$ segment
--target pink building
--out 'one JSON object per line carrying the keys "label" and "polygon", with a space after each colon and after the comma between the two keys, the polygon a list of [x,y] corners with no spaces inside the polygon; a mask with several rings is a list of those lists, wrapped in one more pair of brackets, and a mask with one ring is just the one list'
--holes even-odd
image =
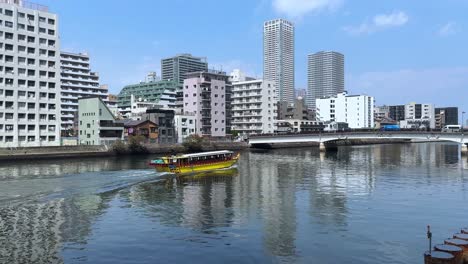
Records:
{"label": "pink building", "polygon": [[226,102],[226,94],[227,86],[226,82],[228,77],[224,74],[211,72],[196,72],[187,74],[183,87],[183,109],[184,113],[195,115],[196,125],[196,134],[204,136],[219,137],[224,137],[226,134],[226,123],[227,119]]}

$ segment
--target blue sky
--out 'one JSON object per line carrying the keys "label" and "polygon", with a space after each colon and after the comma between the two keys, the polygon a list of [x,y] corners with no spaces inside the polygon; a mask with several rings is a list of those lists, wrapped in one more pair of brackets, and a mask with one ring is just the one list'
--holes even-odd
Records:
{"label": "blue sky", "polygon": [[78,52],[83,51],[90,52],[92,68],[100,73],[102,83],[109,83],[111,92],[118,93],[123,86],[142,80],[147,71],[160,71],[160,59],[179,53],[191,53],[197,56],[206,56],[211,67],[229,71],[234,68],[239,68],[253,76],[262,77],[262,31],[263,21],[275,18],[291,19],[296,24],[296,88],[305,88],[307,81],[307,55],[321,50],[335,50],[345,54],[346,90],[354,94],[363,93],[375,96],[377,104],[403,104],[411,101],[434,103],[436,107],[454,105],[468,111],[468,29],[468,0],[428,0],[424,1],[392,0],[244,0],[230,1],[208,0],[141,0],[135,1],[111,0],[87,0],[73,1],[43,0],[38,2],[46,5],[59,16],[62,50]]}

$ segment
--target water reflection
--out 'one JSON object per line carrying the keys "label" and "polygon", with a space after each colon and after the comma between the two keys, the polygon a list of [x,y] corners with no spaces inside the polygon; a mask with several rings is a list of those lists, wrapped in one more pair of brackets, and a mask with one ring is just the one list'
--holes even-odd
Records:
{"label": "water reflection", "polygon": [[[457,206],[466,203],[464,169],[468,162],[466,157],[460,157],[457,144],[403,144],[353,147],[340,147],[337,152],[321,153],[316,149],[288,149],[244,152],[236,169],[178,177],[167,175],[149,178],[142,182],[135,180],[135,169],[146,168],[146,158],[136,157],[114,159],[53,161],[50,165],[40,162],[26,168],[24,163],[13,163],[0,167],[0,191],[16,192],[20,195],[30,192],[21,181],[29,182],[42,177],[42,184],[73,190],[69,192],[64,191],[64,197],[53,197],[54,190],[44,189],[47,199],[43,202],[25,200],[17,205],[0,204],[0,263],[61,263],[69,259],[89,261],[88,254],[102,250],[103,245],[90,243],[103,225],[112,232],[122,232],[129,237],[134,234],[121,230],[113,230],[111,225],[123,221],[122,215],[129,214],[135,222],[123,223],[117,226],[131,226],[138,234],[137,247],[158,244],[175,244],[180,262],[190,262],[196,253],[187,251],[187,241],[174,238],[186,233],[201,235],[219,240],[227,236],[238,242],[237,247],[228,247],[222,243],[210,244],[215,249],[197,248],[199,256],[207,253],[218,254],[218,261],[228,252],[236,258],[250,253],[260,263],[267,255],[288,262],[306,262],[337,263],[336,259],[347,260],[326,246],[338,242],[349,250],[360,250],[362,256],[353,256],[354,263],[369,263],[385,250],[397,250],[404,244],[412,250],[398,255],[402,262],[413,263],[419,247],[409,238],[395,241],[378,234],[380,224],[390,231],[403,230],[408,225],[420,225],[421,217],[425,221],[435,215],[446,215],[451,211],[440,205],[448,201]],[[120,185],[121,181],[133,181],[137,184],[102,192],[96,191]],[[123,241],[103,240],[108,248]],[[136,260],[145,260],[145,255],[140,252],[131,256]],[[68,180],[64,174],[81,173]],[[415,216],[403,214],[409,207]],[[354,248],[356,243],[364,244],[367,248]],[[116,258],[129,252],[114,252]],[[156,233],[148,233],[148,222]],[[386,263],[398,263],[400,259],[390,259]],[[136,171],[139,176],[153,171]],[[241,236],[248,237],[243,243],[239,242]],[[95,256],[94,262],[106,261]],[[433,192],[439,193],[437,200],[432,196]],[[89,173],[98,171],[114,171],[103,173]],[[174,235],[163,236],[163,231]],[[467,214],[456,209],[457,214]],[[430,216],[425,208],[431,208]]]}

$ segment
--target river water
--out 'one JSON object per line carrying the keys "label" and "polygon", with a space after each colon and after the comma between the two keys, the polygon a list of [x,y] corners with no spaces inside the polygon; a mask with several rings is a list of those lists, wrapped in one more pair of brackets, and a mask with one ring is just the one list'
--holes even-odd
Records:
{"label": "river water", "polygon": [[334,153],[319,153],[318,149],[297,149],[254,150],[242,152],[240,162],[235,169],[180,178],[155,172],[146,165],[150,157],[143,156],[0,163],[0,263],[361,263],[422,263],[422,255],[428,246],[425,232],[427,223],[431,225],[434,233],[434,243],[439,243],[468,224],[468,163],[466,157],[460,157],[457,145],[435,143],[341,147]]}

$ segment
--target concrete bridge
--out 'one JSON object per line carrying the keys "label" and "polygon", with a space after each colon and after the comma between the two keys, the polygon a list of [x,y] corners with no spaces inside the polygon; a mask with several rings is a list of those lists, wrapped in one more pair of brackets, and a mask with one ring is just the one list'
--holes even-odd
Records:
{"label": "concrete bridge", "polygon": [[415,141],[436,142],[441,141],[452,142],[460,144],[462,154],[468,153],[468,135],[466,138],[463,133],[448,133],[434,132],[412,131],[374,131],[370,132],[330,132],[307,134],[283,134],[252,136],[249,140],[249,144],[254,147],[256,146],[282,144],[315,143],[319,143],[320,149],[321,151],[325,151],[328,149],[333,149],[337,147],[337,143],[341,141],[352,140],[365,140],[369,139],[374,140],[382,139],[384,140],[389,139],[410,140]]}

